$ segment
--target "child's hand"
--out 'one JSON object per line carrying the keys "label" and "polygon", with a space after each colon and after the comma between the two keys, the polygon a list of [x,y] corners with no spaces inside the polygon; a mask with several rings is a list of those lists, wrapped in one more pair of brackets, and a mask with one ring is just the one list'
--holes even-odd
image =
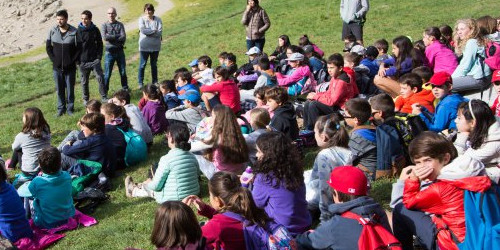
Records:
{"label": "child's hand", "polygon": [[405,180],[409,178],[410,178],[410,176],[413,171],[413,168],[416,166],[410,166],[403,168],[401,173],[399,179],[404,181]]}
{"label": "child's hand", "polygon": [[205,206],[207,206],[198,196],[194,195],[190,195],[188,196],[181,201],[189,206],[194,205],[197,209],[199,211]]}
{"label": "child's hand", "polygon": [[246,10],[247,11],[249,11],[251,8],[252,7],[248,4],[247,3]]}
{"label": "child's hand", "polygon": [[306,99],[311,100],[313,100],[316,95],[316,93],[312,92],[308,94],[306,98]]}
{"label": "child's hand", "polygon": [[386,72],[387,68],[385,68],[381,65],[378,72],[378,76],[383,77],[387,76],[386,75]]}
{"label": "child's hand", "polygon": [[418,103],[414,103],[413,105],[412,103],[412,114],[417,115],[418,115],[422,113],[421,108],[422,110],[422,106]]}
{"label": "child's hand", "polygon": [[428,166],[415,166],[413,170],[414,173],[417,178],[418,176],[418,179],[423,180],[425,179],[432,174],[434,170],[432,167]]}

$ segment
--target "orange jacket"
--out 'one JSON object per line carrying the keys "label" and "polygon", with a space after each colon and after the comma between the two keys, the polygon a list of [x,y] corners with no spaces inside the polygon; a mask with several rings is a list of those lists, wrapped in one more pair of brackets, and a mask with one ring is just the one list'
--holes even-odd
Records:
{"label": "orange jacket", "polygon": [[395,102],[395,105],[396,109],[403,113],[412,113],[412,109],[411,105],[415,103],[419,103],[422,106],[426,107],[429,111],[429,112],[434,113],[435,109],[434,105],[433,103],[435,98],[431,91],[423,89],[423,90],[414,94],[407,98],[404,98],[400,96],[398,96]]}

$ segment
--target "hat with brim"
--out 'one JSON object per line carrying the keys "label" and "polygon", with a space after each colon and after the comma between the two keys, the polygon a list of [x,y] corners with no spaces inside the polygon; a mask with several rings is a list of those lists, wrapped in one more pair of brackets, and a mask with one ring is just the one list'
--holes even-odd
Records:
{"label": "hat with brim", "polygon": [[179,99],[182,100],[189,100],[190,102],[199,103],[201,101],[201,97],[199,93],[195,90],[188,90],[183,94],[178,96]]}
{"label": "hat with brim", "polygon": [[261,50],[257,47],[253,47],[249,49],[245,54],[247,55],[251,55],[260,54],[261,52]]}
{"label": "hat with brim", "polygon": [[197,66],[198,64],[198,59],[195,59],[191,61],[188,65],[188,66],[193,67]]}
{"label": "hat with brim", "polygon": [[304,59],[304,55],[303,55],[299,53],[294,53],[288,58],[284,60],[289,61],[303,61]]}

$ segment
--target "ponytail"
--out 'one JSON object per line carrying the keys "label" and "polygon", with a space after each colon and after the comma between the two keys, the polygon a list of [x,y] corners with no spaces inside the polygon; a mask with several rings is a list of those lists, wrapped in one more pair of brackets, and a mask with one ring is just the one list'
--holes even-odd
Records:
{"label": "ponytail", "polygon": [[166,133],[173,139],[176,148],[177,148],[181,149],[185,151],[189,151],[191,148],[191,144],[189,143],[190,133],[188,128],[186,124],[182,123],[174,123],[169,126]]}
{"label": "ponytail", "polygon": [[337,146],[341,147],[348,148],[349,138],[348,132],[344,126],[342,126],[343,117],[337,113],[332,113],[334,114],[319,117],[316,122],[315,126],[318,130],[319,134],[325,133],[328,139],[328,147],[332,147]]}
{"label": "ponytail", "polygon": [[220,212],[229,211],[240,215],[252,223],[264,227],[270,219],[267,215],[264,210],[257,207],[253,199],[251,192],[247,189],[242,187],[239,179],[237,175],[233,173],[224,171],[221,171],[214,174],[213,176],[209,181],[209,190],[212,195],[221,199],[224,204]]}

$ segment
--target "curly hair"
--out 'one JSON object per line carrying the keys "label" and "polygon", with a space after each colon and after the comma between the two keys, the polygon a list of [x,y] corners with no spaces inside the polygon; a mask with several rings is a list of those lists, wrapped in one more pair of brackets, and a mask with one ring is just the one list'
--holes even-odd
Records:
{"label": "curly hair", "polygon": [[257,148],[263,153],[263,157],[257,160],[254,173],[266,175],[266,180],[271,183],[276,187],[280,186],[282,182],[288,190],[295,190],[304,184],[302,161],[296,147],[288,137],[279,132],[270,132],[260,135],[256,142]]}
{"label": "curly hair", "polygon": [[232,110],[228,106],[222,105],[217,105],[212,111],[215,117],[214,120],[214,124],[211,133],[211,138],[205,143],[210,144],[214,144],[214,148],[221,150],[222,154],[222,162],[233,164],[245,163],[249,160],[248,155],[248,150],[247,145],[241,131],[241,129]]}
{"label": "curly hair", "polygon": [[[480,29],[479,29],[475,20],[473,19],[461,19],[456,22],[455,29],[455,31],[453,39],[455,42],[456,47],[455,48],[455,53],[459,56],[463,55],[463,51],[465,48],[466,44],[469,39],[477,39],[478,43],[484,47],[485,43],[484,39],[480,33]],[[458,25],[461,24],[465,24],[470,30],[470,34],[466,37],[464,39],[460,39],[458,36]]]}

